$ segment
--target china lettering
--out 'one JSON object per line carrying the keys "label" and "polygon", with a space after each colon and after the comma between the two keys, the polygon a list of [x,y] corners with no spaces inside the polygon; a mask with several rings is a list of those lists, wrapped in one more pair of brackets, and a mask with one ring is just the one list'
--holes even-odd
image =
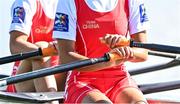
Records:
{"label": "china lettering", "polygon": [[89,22],[91,21],[87,21],[86,24],[82,25],[82,28],[85,29],[96,29],[100,28],[98,23],[97,23],[94,21]]}
{"label": "china lettering", "polygon": [[35,32],[38,33],[47,33],[48,32],[47,28],[48,29],[47,27],[39,27],[35,29]]}

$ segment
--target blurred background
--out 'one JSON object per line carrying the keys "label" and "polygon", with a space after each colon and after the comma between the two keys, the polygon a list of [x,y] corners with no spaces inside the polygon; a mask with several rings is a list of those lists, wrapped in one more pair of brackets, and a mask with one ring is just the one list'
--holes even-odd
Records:
{"label": "blurred background", "polygon": [[[180,27],[180,0],[147,0],[145,1],[146,5],[146,11],[147,11],[150,22],[150,28],[148,32],[148,42],[151,43],[156,43],[160,44],[171,45],[180,47],[180,35],[179,31]],[[14,0],[0,0],[0,57],[2,57],[10,55],[9,48],[9,33],[8,33],[10,22],[10,8]],[[133,76],[133,77],[137,82],[139,84],[143,84],[159,82],[165,82],[169,81],[180,80],[180,66],[176,66],[178,67],[174,67],[159,71],[152,72],[144,74]],[[136,64],[128,63],[127,62],[127,66],[128,70],[131,70],[140,68],[154,65],[168,62],[172,60],[173,59],[167,58],[154,56],[150,56],[148,61],[141,63]],[[156,93],[145,95],[149,98],[162,99],[179,100],[180,96],[180,90],[170,90],[172,91],[167,91]],[[9,64],[0,65],[0,74],[3,74],[10,75],[12,71],[12,67],[13,63],[9,63]]]}

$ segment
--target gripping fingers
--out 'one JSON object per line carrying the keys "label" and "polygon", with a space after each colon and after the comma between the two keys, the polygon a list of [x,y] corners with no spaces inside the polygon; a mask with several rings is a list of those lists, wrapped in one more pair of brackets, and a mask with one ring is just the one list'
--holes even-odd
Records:
{"label": "gripping fingers", "polygon": [[115,52],[123,58],[121,59],[128,59],[133,57],[133,50],[129,47],[121,47],[113,49],[113,52]]}
{"label": "gripping fingers", "polygon": [[132,56],[132,49],[129,47],[124,47],[125,56],[124,57],[128,59],[129,58]]}
{"label": "gripping fingers", "polygon": [[110,48],[115,48],[117,43],[119,42],[120,38],[121,37],[116,36],[114,37],[113,37],[111,41]]}
{"label": "gripping fingers", "polygon": [[110,48],[112,48],[124,46],[129,46],[130,42],[126,37],[116,34],[112,35],[113,34],[108,34],[105,36],[100,38],[101,43],[107,44]]}
{"label": "gripping fingers", "polygon": [[117,34],[112,34],[114,35],[110,34],[107,34],[104,38],[104,39],[106,43],[107,44],[108,44],[110,48],[115,48],[116,45],[121,37],[121,36]]}
{"label": "gripping fingers", "polygon": [[121,60],[122,58],[123,57],[115,52],[111,52],[109,53],[108,53],[110,57],[110,61],[112,62],[117,60]]}
{"label": "gripping fingers", "polygon": [[57,54],[57,51],[55,47],[47,47],[49,48],[44,48],[42,49],[42,53],[44,57],[49,56],[51,56]]}
{"label": "gripping fingers", "polygon": [[54,45],[58,43],[55,41],[52,42],[49,42],[49,44],[47,48],[43,48],[43,56],[48,56],[57,55],[58,52],[57,51],[56,45]]}

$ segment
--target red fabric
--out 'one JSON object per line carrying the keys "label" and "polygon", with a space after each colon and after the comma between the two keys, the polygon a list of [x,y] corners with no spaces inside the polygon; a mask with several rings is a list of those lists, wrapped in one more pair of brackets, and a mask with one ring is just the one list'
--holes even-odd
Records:
{"label": "red fabric", "polygon": [[[84,55],[90,58],[99,57],[103,56],[105,52],[109,52],[110,49],[104,44],[100,42],[99,38],[102,37],[107,34],[118,34],[124,36],[126,36],[128,32],[128,23],[129,13],[128,0],[118,0],[119,3],[116,6],[112,11],[106,12],[100,12],[90,9],[84,0],[75,0],[77,13],[77,22],[78,26],[76,40],[76,51],[80,54]],[[121,84],[124,87],[134,86],[135,87],[137,86],[133,83],[131,83],[125,82],[129,80],[132,82],[128,75],[124,69],[125,69],[123,65],[119,65],[119,66],[106,69],[98,71],[90,72],[79,72],[75,71],[69,72],[69,74],[67,80],[67,85],[65,97],[65,101],[66,103],[77,102],[81,101],[81,96],[83,98],[86,93],[86,91],[91,90],[98,89],[102,92],[105,93],[105,92],[110,90],[112,86],[117,88],[113,89],[114,91],[120,90],[115,86],[122,87],[117,85]],[[86,86],[79,84],[79,82],[83,82],[84,83],[88,85]],[[73,101],[76,99],[80,99],[80,100]],[[111,95],[110,91],[108,95]],[[126,79],[124,82],[123,79]]]}
{"label": "red fabric", "polygon": [[[11,75],[12,76],[16,75],[17,70],[20,62],[18,61],[16,62],[15,63],[13,67],[13,71]],[[14,84],[10,84],[12,85],[8,85],[6,91],[9,92],[16,92],[16,90]]]}
{"label": "red fabric", "polygon": [[76,51],[81,54],[90,57],[99,57],[103,56],[104,53],[109,51],[109,49],[106,45],[102,44],[99,40],[99,37],[102,37],[108,33],[111,34],[119,34],[124,36],[127,35],[128,27],[129,10],[128,9],[128,0],[118,0],[119,3],[116,6],[112,11],[106,12],[98,12],[93,10],[88,7],[84,0],[75,0],[77,11],[77,23],[79,27],[78,31],[77,29],[76,46]]}
{"label": "red fabric", "polygon": [[[54,22],[54,20],[46,16],[44,11],[39,0],[35,0],[37,1],[37,9],[35,14],[33,18],[33,22],[30,35],[28,39],[28,41],[34,43],[40,41],[45,41],[49,42],[53,41],[52,34]],[[52,56],[51,61],[51,66],[59,65],[58,64],[58,56]],[[13,84],[12,85],[8,85],[7,87],[7,91],[10,92],[16,92],[15,87]],[[12,75],[15,75],[18,67],[19,66],[19,62],[15,62],[15,66],[14,64]]]}
{"label": "red fabric", "polygon": [[67,92],[65,94],[65,103],[81,103],[82,99],[85,97],[88,92],[93,91],[99,91],[103,93],[113,102],[115,102],[115,100],[118,94],[125,88],[129,87],[138,88],[135,82],[126,71],[119,71],[119,76],[114,77],[110,76],[108,77],[99,76],[95,78],[97,79],[92,78],[88,76],[83,78],[78,78],[74,80],[69,80],[68,85]]}
{"label": "red fabric", "polygon": [[37,7],[36,14],[34,16],[32,22],[33,20],[33,25],[32,23],[30,38],[29,36],[28,41],[32,42],[33,43],[40,41],[46,41],[48,42],[53,41],[52,34],[54,23],[54,19],[52,19],[48,17],[47,17],[39,0],[37,0]]}

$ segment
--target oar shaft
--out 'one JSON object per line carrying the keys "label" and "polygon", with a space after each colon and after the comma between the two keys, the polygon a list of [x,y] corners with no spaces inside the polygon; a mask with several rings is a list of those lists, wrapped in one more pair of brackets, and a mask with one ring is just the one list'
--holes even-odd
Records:
{"label": "oar shaft", "polygon": [[42,55],[42,52],[40,48],[38,50],[24,53],[17,54],[9,56],[8,56],[1,58],[0,59],[0,65],[3,64],[9,63],[12,62],[21,60],[32,57]]}
{"label": "oar shaft", "polygon": [[139,85],[140,88],[144,94],[148,94],[158,92],[170,90],[179,89],[180,87],[180,81],[172,81],[170,82],[165,82],[157,83],[149,84]]}
{"label": "oar shaft", "polygon": [[131,41],[130,43],[130,47],[136,47],[148,49],[150,50],[163,52],[174,53],[180,54],[180,47],[166,45],[156,44],[143,43]]}
{"label": "oar shaft", "polygon": [[170,62],[157,65],[147,67],[139,69],[134,70],[130,70],[129,72],[131,75],[135,75],[142,74],[150,72],[162,70],[173,67],[180,65],[180,61],[178,60],[174,60]]}
{"label": "oar shaft", "polygon": [[103,57],[99,58],[95,58],[83,60],[70,63],[61,65],[60,66],[56,66],[52,68],[46,68],[39,70],[31,72],[26,73],[24,74],[20,74],[15,76],[4,78],[0,80],[0,87],[3,86],[11,84],[20,82],[32,79],[43,77],[45,76],[54,74],[64,72],[75,69],[75,68],[79,68],[85,66],[94,64],[102,62],[105,62],[110,60],[110,56],[107,54]]}
{"label": "oar shaft", "polygon": [[153,51],[149,51],[148,54],[151,55],[164,57],[168,58],[172,58],[175,59],[179,57],[177,54],[166,53],[162,52]]}
{"label": "oar shaft", "polygon": [[48,56],[57,55],[57,51],[55,47],[49,47],[45,48],[42,49],[40,47],[38,50],[24,53],[15,54],[10,56],[5,56],[7,57],[0,58],[0,65],[3,64],[10,63],[11,62],[18,61],[32,57],[37,56],[41,56],[45,57]]}
{"label": "oar shaft", "polygon": [[10,77],[8,76],[10,75],[1,74],[0,73],[0,78]]}

